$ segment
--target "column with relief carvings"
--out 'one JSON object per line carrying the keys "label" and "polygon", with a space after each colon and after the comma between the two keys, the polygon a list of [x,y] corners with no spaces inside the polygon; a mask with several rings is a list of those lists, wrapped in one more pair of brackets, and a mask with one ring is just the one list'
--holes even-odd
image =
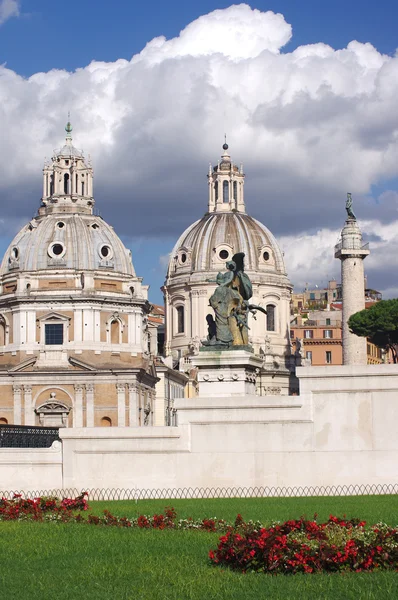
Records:
{"label": "column with relief carvings", "polygon": [[126,383],[116,383],[117,392],[117,396],[118,416],[118,427],[125,427],[126,423],[125,424],[126,402]]}
{"label": "column with relief carvings", "polygon": [[35,425],[35,418],[33,410],[32,401],[32,386],[28,385],[24,385],[24,425]]}
{"label": "column with relief carvings", "polygon": [[134,427],[138,426],[139,422],[138,415],[138,386],[134,383],[132,384],[128,384],[129,408],[129,426]]}
{"label": "column with relief carvings", "polygon": [[94,427],[94,384],[86,384],[86,427]]}
{"label": "column with relief carvings", "polygon": [[74,387],[75,396],[74,403],[74,410],[73,414],[74,422],[74,427],[83,427],[83,394],[84,386],[81,384],[75,384]]}
{"label": "column with relief carvings", "polygon": [[22,385],[14,385],[13,388],[14,413],[14,420],[13,425],[22,425]]}

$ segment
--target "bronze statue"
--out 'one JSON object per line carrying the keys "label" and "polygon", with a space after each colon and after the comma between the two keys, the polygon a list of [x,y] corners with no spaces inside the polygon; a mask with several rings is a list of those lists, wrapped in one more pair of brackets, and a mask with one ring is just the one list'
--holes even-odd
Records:
{"label": "bronze statue", "polygon": [[252,296],[252,285],[250,279],[244,271],[244,253],[237,253],[226,263],[227,273],[219,272],[216,278],[218,286],[211,297],[209,302],[215,313],[215,320],[211,315],[207,315],[208,329],[208,339],[202,342],[204,346],[221,346],[226,347],[248,345],[248,313],[259,310],[266,314],[266,312],[262,307],[251,305],[247,302]]}
{"label": "bronze statue", "polygon": [[349,219],[356,220],[356,217],[354,213],[353,214],[352,206],[353,204],[352,197],[351,193],[347,193],[346,209],[347,213]]}

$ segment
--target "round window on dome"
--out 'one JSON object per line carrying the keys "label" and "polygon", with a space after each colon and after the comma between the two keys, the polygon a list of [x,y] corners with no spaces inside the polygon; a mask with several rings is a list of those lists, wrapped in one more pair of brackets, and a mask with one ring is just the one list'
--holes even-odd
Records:
{"label": "round window on dome", "polygon": [[270,255],[268,251],[264,251],[263,253],[263,257],[264,261],[268,262],[270,258]]}
{"label": "round window on dome", "polygon": [[229,252],[226,250],[224,249],[220,251],[219,254],[220,259],[224,260],[228,259],[229,255]]}
{"label": "round window on dome", "polygon": [[63,246],[60,244],[54,244],[52,247],[52,251],[54,255],[59,256],[62,254],[63,250]]}
{"label": "round window on dome", "polygon": [[61,229],[65,227],[65,223],[61,221],[60,221],[58,222],[57,223],[57,227]]}
{"label": "round window on dome", "polygon": [[102,258],[107,259],[111,258],[111,250],[110,246],[106,245],[102,245],[100,249],[100,254]]}
{"label": "round window on dome", "polygon": [[65,247],[62,243],[58,242],[55,242],[50,245],[48,249],[48,253],[51,258],[58,259],[63,257],[66,251]]}

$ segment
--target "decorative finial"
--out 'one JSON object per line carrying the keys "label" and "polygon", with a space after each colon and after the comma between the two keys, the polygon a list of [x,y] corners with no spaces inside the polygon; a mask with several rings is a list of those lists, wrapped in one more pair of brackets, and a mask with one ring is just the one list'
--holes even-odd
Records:
{"label": "decorative finial", "polygon": [[353,214],[352,206],[353,202],[351,193],[347,193],[346,209],[348,217],[348,219],[355,220],[356,222],[356,217],[354,213]]}
{"label": "decorative finial", "polygon": [[70,139],[73,128],[70,121],[70,111],[68,111],[68,121],[65,127],[65,130],[67,134],[67,137]]}
{"label": "decorative finial", "polygon": [[226,140],[226,134],[224,134],[224,141],[225,139],[223,146],[223,148],[225,151],[228,150],[229,147]]}

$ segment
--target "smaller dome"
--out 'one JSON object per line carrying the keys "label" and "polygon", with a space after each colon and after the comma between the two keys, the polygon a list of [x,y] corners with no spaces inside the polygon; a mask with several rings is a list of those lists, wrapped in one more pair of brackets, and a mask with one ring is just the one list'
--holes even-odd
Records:
{"label": "smaller dome", "polygon": [[[188,270],[192,272],[220,271],[223,267],[223,261],[230,259],[235,252],[244,252],[245,256],[244,262],[246,271],[272,271],[284,276],[286,275],[285,267],[282,253],[272,233],[261,223],[245,213],[232,212],[207,214],[200,220],[188,227],[176,243],[172,253],[168,276],[178,275],[181,270]],[[176,256],[178,261],[174,267]]]}

